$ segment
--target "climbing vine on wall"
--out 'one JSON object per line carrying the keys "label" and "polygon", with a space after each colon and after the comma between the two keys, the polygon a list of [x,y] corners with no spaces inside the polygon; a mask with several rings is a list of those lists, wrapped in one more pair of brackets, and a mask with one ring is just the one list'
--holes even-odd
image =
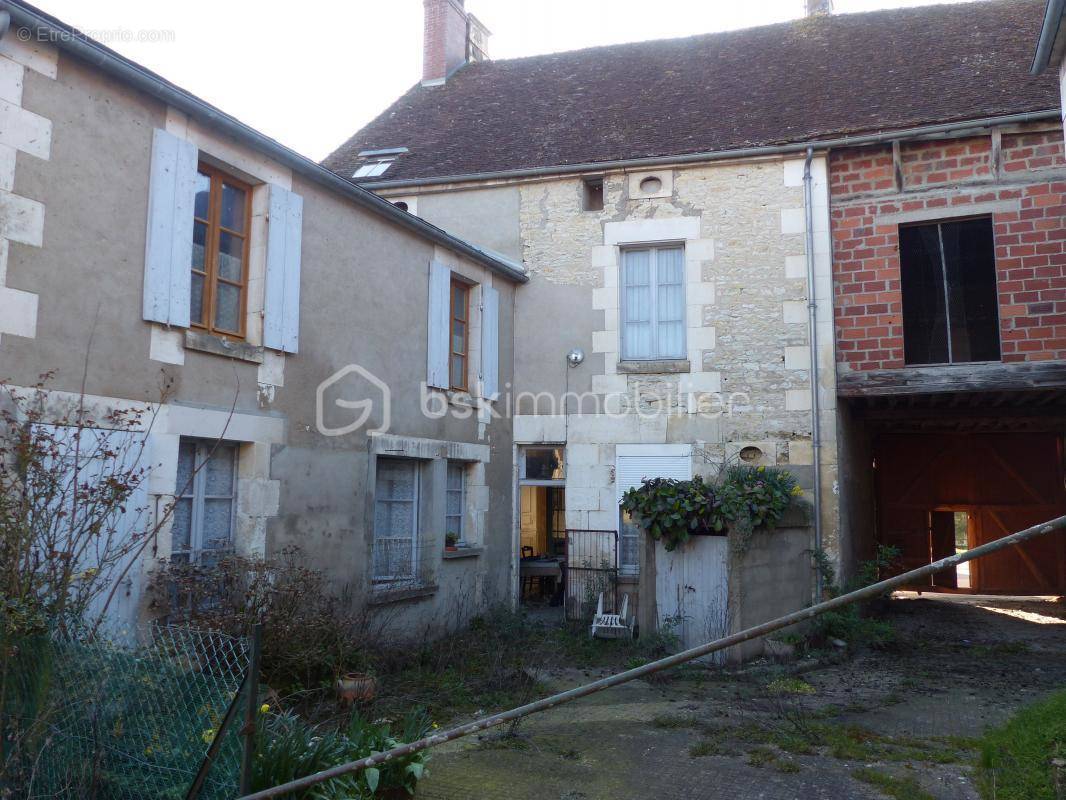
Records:
{"label": "climbing vine on wall", "polygon": [[736,538],[735,545],[742,552],[747,549],[751,535],[757,528],[773,528],[796,496],[802,493],[791,474],[781,470],[763,467],[729,466],[714,480],[708,480],[700,475],[688,480],[657,478],[647,479],[624,494],[621,504],[653,538],[663,541],[666,550],[673,550],[697,535],[723,535],[731,531]]}

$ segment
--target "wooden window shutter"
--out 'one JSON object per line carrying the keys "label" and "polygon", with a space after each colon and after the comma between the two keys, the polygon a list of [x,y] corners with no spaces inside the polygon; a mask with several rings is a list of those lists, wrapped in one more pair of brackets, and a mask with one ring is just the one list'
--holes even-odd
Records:
{"label": "wooden window shutter", "polygon": [[292,353],[298,352],[303,201],[301,196],[276,185],[270,185],[269,201],[263,343],[267,348]]}
{"label": "wooden window shutter", "polygon": [[481,343],[482,371],[482,396],[488,399],[495,399],[499,392],[499,291],[491,286],[482,286],[482,320]]}
{"label": "wooden window shutter", "polygon": [[450,388],[449,373],[449,352],[451,269],[434,260],[430,263],[429,282],[427,384],[432,387],[446,389]]}
{"label": "wooden window shutter", "polygon": [[143,300],[143,319],[181,327],[188,327],[190,323],[191,265],[193,242],[193,222],[198,153],[196,145],[157,128],[154,132],[151,159]]}

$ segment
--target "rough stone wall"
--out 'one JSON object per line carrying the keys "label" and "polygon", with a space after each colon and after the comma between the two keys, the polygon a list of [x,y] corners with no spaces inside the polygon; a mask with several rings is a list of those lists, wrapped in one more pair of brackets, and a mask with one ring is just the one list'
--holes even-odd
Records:
{"label": "rough stone wall", "polygon": [[[598,402],[581,404],[581,414],[546,416],[520,415],[515,418],[515,441],[567,443],[567,527],[615,528],[618,512],[614,481],[615,444],[693,444],[694,472],[705,472],[744,449],[749,463],[793,468],[805,488],[813,485],[813,463],[802,159],[706,165],[634,173],[612,172],[604,176],[604,210],[584,211],[581,179],[569,177],[521,184],[520,226],[524,260],[535,286],[538,280],[587,292],[602,323],[592,332],[591,385]],[[659,242],[685,243],[687,364],[633,369],[619,358],[620,252],[626,246]],[[836,551],[835,386],[830,296],[828,200],[825,162],[814,163],[817,296],[824,299],[820,344],[820,393],[825,434],[822,463],[827,549]],[[522,381],[522,363],[536,356],[534,331],[517,332],[516,380]],[[527,302],[521,313],[528,319],[552,319],[553,309],[530,309]],[[659,189],[641,193],[647,176],[659,179]]]}
{"label": "rough stone wall", "polygon": [[[608,354],[603,377],[612,376],[617,380],[592,380],[596,394],[617,394],[624,409],[649,408],[649,403],[676,411],[693,389],[702,394],[740,392],[735,405],[740,411],[722,422],[724,441],[778,441],[772,461],[788,463],[788,441],[810,437],[809,365],[801,185],[785,185],[781,160],[741,164],[670,170],[671,196],[647,200],[632,196],[630,175],[609,173],[604,180],[604,211],[582,211],[582,183],[574,177],[522,185],[521,226],[525,263],[536,280],[600,289],[617,296],[617,270],[616,245],[605,243],[605,230],[611,223],[688,218],[699,222],[698,246],[686,241],[687,261],[699,271],[688,278],[689,326],[704,329],[697,360],[690,340],[691,372],[686,375],[619,375],[611,361],[617,362],[617,303],[604,309],[604,330],[593,334],[594,350]],[[700,373],[718,376],[713,379],[693,379]],[[600,348],[597,333],[607,342]]]}
{"label": "rough stone wall", "polygon": [[904,366],[902,306],[898,236],[899,224],[970,215],[991,216],[993,223],[999,294],[1001,357],[1004,362],[1066,358],[1066,158],[1061,128],[995,133],[988,136],[902,144],[894,155],[891,145],[835,151],[830,160],[837,356],[841,370],[896,369]]}

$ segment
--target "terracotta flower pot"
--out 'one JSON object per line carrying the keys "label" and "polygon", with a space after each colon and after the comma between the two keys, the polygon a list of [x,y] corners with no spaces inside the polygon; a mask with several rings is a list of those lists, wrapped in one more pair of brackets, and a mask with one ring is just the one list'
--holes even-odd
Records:
{"label": "terracotta flower pot", "polygon": [[359,702],[366,702],[373,699],[376,693],[377,683],[373,676],[365,673],[352,672],[344,675],[338,679],[336,684],[338,696],[343,704],[348,705]]}

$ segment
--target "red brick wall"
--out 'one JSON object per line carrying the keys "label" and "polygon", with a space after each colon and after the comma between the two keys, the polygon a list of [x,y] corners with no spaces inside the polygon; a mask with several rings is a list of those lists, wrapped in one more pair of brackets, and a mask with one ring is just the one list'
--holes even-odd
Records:
{"label": "red brick wall", "polygon": [[932,211],[930,221],[937,219],[936,209],[958,209],[975,204],[998,203],[1013,206],[1012,210],[994,210],[993,217],[1000,308],[1001,350],[1003,362],[1066,359],[1066,177],[1058,173],[1066,167],[1061,131],[1002,135],[999,180],[993,180],[991,137],[903,144],[899,155],[903,190],[897,188],[891,146],[834,151],[830,158],[830,182],[837,359],[846,368],[856,370],[901,368],[904,362],[898,222],[885,216]]}
{"label": "red brick wall", "polygon": [[424,0],[423,81],[442,79],[465,59],[467,28],[464,0]]}

